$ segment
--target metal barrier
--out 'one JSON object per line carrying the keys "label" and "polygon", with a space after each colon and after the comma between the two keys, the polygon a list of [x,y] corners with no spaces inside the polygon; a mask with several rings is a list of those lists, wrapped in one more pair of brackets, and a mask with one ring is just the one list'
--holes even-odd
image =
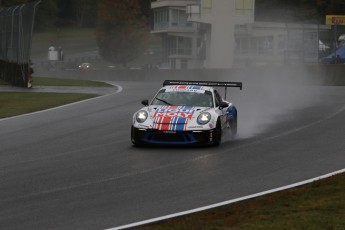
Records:
{"label": "metal barrier", "polygon": [[30,60],[32,37],[37,6],[42,1],[36,1],[28,3],[0,9],[0,79],[10,82],[13,85],[27,87],[30,80],[30,73],[32,72]]}

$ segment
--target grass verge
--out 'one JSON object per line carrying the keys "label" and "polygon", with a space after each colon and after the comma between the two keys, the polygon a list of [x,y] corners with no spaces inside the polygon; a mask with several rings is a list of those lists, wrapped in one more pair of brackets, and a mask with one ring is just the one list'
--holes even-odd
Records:
{"label": "grass verge", "polygon": [[34,78],[34,83],[32,84],[39,86],[71,86],[90,87],[113,87],[112,85],[102,82],[86,80],[63,79],[57,78],[56,78],[35,77]]}
{"label": "grass verge", "polygon": [[[11,92],[0,92],[0,118],[4,118],[38,111],[59,106],[87,99],[94,97],[99,95],[91,94],[63,93],[55,93]],[[93,87],[113,87],[112,85],[102,82],[84,80],[62,79],[56,78],[34,77],[34,85],[39,86],[70,86]],[[0,85],[8,85],[8,83],[0,79]]]}
{"label": "grass verge", "polygon": [[[40,77],[36,77],[36,76],[33,78],[34,82],[33,81],[34,86],[71,86],[90,87],[113,87],[113,85],[108,84],[104,82],[93,81],[87,80],[82,80],[66,79],[54,78]],[[0,79],[0,85],[10,85],[9,83],[4,81]]]}
{"label": "grass verge", "polygon": [[316,230],[345,230],[345,174],[340,174],[323,180],[317,181],[307,185],[291,189],[225,206],[163,221],[134,228],[136,230],[225,230],[229,229],[236,230],[249,230],[253,229],[258,230],[294,229],[299,230],[311,229]]}
{"label": "grass verge", "polygon": [[40,33],[34,33],[33,36],[31,55],[34,58],[47,57],[48,48],[53,44],[56,48],[61,46],[64,50],[65,54],[71,54],[80,52],[98,50],[97,45],[95,37],[95,29],[80,29],[72,28],[70,29],[59,29],[55,31],[46,32]]}
{"label": "grass verge", "polygon": [[42,93],[20,92],[0,92],[0,118],[5,118],[38,111],[55,107],[79,101],[91,98],[98,95],[90,94],[64,93]]}

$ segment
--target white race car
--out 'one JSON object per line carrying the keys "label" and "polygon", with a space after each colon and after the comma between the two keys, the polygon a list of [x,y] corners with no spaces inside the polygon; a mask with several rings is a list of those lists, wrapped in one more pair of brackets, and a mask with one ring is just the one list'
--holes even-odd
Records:
{"label": "white race car", "polygon": [[225,87],[225,98],[227,87],[238,87],[242,90],[242,82],[199,81],[165,80],[162,87],[151,101],[143,99],[142,103],[145,107],[134,113],[131,130],[131,140],[134,145],[153,144],[184,145],[209,144],[218,146],[221,142],[223,130],[228,130],[234,138],[237,132],[237,109],[233,104],[223,99],[214,87]]}

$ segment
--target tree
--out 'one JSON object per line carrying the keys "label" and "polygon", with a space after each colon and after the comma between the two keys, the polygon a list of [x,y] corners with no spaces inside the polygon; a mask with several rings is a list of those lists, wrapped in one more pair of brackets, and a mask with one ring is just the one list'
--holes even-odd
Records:
{"label": "tree", "polygon": [[[43,31],[44,30],[48,30],[53,27],[54,27],[57,20],[57,15],[58,11],[57,4],[57,0],[43,0],[39,5],[37,11],[37,15],[35,23],[35,30]],[[34,2],[31,0],[0,0],[0,6],[9,7],[26,3],[30,2]]]}
{"label": "tree", "polygon": [[85,24],[92,24],[92,22],[94,26],[94,22],[96,19],[96,10],[97,0],[74,0],[76,3],[76,8],[77,26],[80,27],[84,27]]}
{"label": "tree", "polygon": [[[141,8],[142,14],[147,18],[153,20],[153,12],[151,8],[151,2],[155,1],[153,0],[139,0],[139,1]],[[151,24],[150,20],[147,20],[147,23],[150,24]]]}
{"label": "tree", "polygon": [[149,34],[149,28],[146,17],[142,13],[140,5],[138,0],[103,0],[99,2],[98,11],[98,19],[96,27],[96,38],[99,48],[100,55],[105,59],[114,63],[119,63],[125,66],[131,61],[135,59],[145,49],[148,42]]}
{"label": "tree", "polygon": [[0,0],[0,6],[8,7],[21,4],[26,3],[29,1],[27,0]]}
{"label": "tree", "polygon": [[38,7],[36,20],[35,25],[35,30],[40,31],[51,30],[49,29],[55,28],[56,23],[58,19],[57,14],[58,14],[57,1],[55,0],[43,0]]}
{"label": "tree", "polygon": [[255,15],[257,21],[269,21],[288,22],[292,22],[296,21],[301,22],[314,22],[318,19],[318,15],[316,5],[316,0],[310,1],[312,0],[292,0],[288,1],[276,0],[257,0],[255,3],[256,10]]}
{"label": "tree", "polygon": [[89,27],[94,27],[95,25],[97,10],[97,0],[72,0],[68,1],[64,0],[58,0],[59,15],[59,19],[58,24],[61,26],[66,26]]}
{"label": "tree", "polygon": [[323,24],[325,21],[325,15],[330,14],[345,15],[345,0],[292,0],[288,1],[284,0],[256,0],[255,5],[256,3],[256,20],[261,21],[272,21],[289,22],[293,21],[318,23]]}
{"label": "tree", "polygon": [[325,20],[325,15],[345,15],[345,1],[343,0],[317,0],[317,8],[322,21],[324,22]]}

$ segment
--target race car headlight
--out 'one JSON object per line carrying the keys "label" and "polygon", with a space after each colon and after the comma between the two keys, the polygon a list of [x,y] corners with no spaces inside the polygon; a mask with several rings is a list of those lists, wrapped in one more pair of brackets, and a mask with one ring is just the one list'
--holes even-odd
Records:
{"label": "race car headlight", "polygon": [[138,112],[137,112],[136,116],[136,120],[138,123],[142,123],[145,122],[148,116],[148,113],[146,111],[142,110]]}
{"label": "race car headlight", "polygon": [[201,113],[198,117],[197,119],[198,123],[203,125],[208,123],[209,122],[211,118],[211,114],[207,112],[203,112],[205,113]]}

